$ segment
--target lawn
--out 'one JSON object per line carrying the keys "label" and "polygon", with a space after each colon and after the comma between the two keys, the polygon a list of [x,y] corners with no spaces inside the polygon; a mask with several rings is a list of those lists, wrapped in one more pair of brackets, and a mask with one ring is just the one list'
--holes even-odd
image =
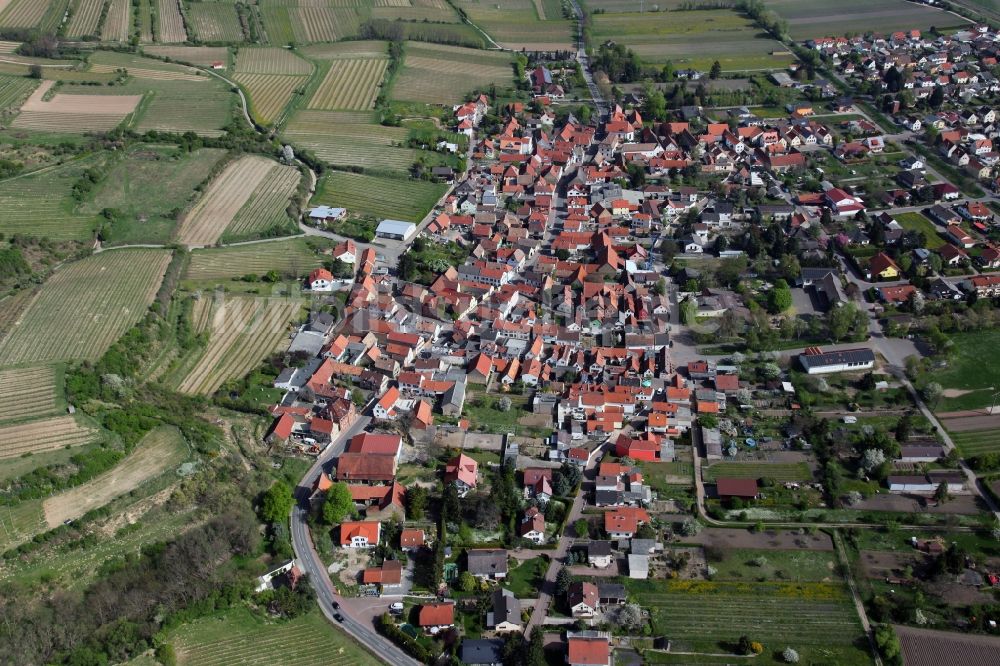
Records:
{"label": "lawn", "polygon": [[329,173],[321,180],[313,203],[344,207],[351,213],[359,213],[381,218],[395,219],[419,223],[444,193],[447,186],[399,177],[390,177],[334,171]]}
{"label": "lawn", "polygon": [[548,558],[540,556],[525,561],[509,570],[507,577],[502,585],[510,590],[519,598],[536,598],[549,565]]}
{"label": "lawn", "polygon": [[328,623],[317,609],[294,620],[282,621],[264,620],[243,607],[186,624],[170,632],[167,639],[175,648],[178,664],[205,666],[282,664],[288,666],[302,666],[320,663],[332,666],[379,663],[376,659],[365,651],[359,643]]}
{"label": "lawn", "polygon": [[678,580],[630,580],[625,582],[632,598],[650,612],[654,635],[671,637],[673,651],[724,652],[733,651],[740,636],[744,634],[764,645],[764,653],[753,662],[781,663],[780,653],[787,646],[799,651],[803,663],[849,665],[871,663],[871,657],[864,648],[863,633],[849,594],[841,584],[818,582],[769,582],[761,583]]}
{"label": "lawn", "polygon": [[673,477],[671,481],[677,481],[679,476],[687,478],[689,483],[693,486],[693,465],[688,462],[662,462],[636,461],[636,465],[642,473],[644,481],[657,493],[666,492],[668,488],[667,476]]}
{"label": "lawn", "polygon": [[783,550],[725,549],[723,560],[710,562],[717,571],[714,580],[760,581],[760,579],[777,580],[811,581],[820,582],[836,579],[835,569],[836,559],[832,551],[802,550]]}
{"label": "lawn", "polygon": [[719,462],[703,470],[703,475],[706,481],[713,481],[719,477],[736,478],[751,478],[755,479],[770,478],[778,482],[792,481],[807,482],[812,480],[812,474],[806,462],[794,463],[772,463],[760,462],[750,463],[728,462]]}
{"label": "lawn", "polygon": [[983,408],[990,405],[992,401],[993,387],[1000,387],[1000,365],[989,362],[984,363],[984,352],[998,349],[1000,342],[1000,330],[993,329],[970,332],[956,333],[950,336],[954,344],[954,354],[949,358],[947,368],[935,369],[932,379],[945,388],[969,392],[953,397],[944,397],[935,406],[936,411],[942,412]]}
{"label": "lawn", "polygon": [[1000,453],[1000,431],[992,429],[986,430],[951,433],[951,437],[964,458],[968,458],[990,453]]}
{"label": "lawn", "polygon": [[933,223],[920,213],[911,212],[894,215],[893,217],[904,229],[917,232],[922,232],[926,238],[926,248],[934,250],[946,244],[946,243]]}
{"label": "lawn", "polygon": [[524,414],[524,407],[527,403],[527,397],[518,395],[509,395],[512,404],[511,409],[505,412],[499,409],[498,404],[501,397],[493,394],[478,394],[473,392],[469,394],[462,413],[470,420],[470,429],[480,429],[490,432],[499,434],[517,431],[519,418]]}

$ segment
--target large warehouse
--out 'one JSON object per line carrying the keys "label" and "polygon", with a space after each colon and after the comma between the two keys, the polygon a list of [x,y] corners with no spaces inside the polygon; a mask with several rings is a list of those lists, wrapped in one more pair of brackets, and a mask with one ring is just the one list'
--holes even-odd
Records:
{"label": "large warehouse", "polygon": [[410,239],[416,231],[416,225],[409,222],[385,219],[379,224],[376,230],[376,236],[382,238],[406,241]]}
{"label": "large warehouse", "polygon": [[872,369],[875,363],[875,356],[871,349],[865,348],[860,348],[840,351],[824,352],[817,347],[807,348],[798,358],[801,365],[808,374],[818,374],[851,371],[860,371]]}

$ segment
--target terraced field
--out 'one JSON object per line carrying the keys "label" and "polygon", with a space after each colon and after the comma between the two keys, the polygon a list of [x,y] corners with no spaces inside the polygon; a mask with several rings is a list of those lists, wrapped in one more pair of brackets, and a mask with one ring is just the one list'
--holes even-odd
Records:
{"label": "terraced field", "polygon": [[275,165],[259,187],[254,189],[252,195],[236,214],[224,233],[227,238],[236,237],[257,236],[270,229],[281,226],[288,226],[291,221],[286,211],[292,196],[295,192],[302,176],[297,169],[289,166]]}
{"label": "terraced field", "polygon": [[26,453],[33,453],[83,445],[97,441],[101,433],[93,427],[83,425],[73,416],[65,415],[50,418],[0,427],[0,458],[11,458],[20,456]]}
{"label": "terraced field", "polygon": [[178,228],[177,240],[183,244],[197,246],[212,245],[220,238],[224,230],[232,223],[235,216],[249,200],[255,189],[267,179],[274,176],[272,169],[280,167],[277,163],[259,156],[244,156],[230,164],[211,184],[196,205],[185,215]]}
{"label": "terraced field", "polygon": [[284,132],[289,139],[313,152],[322,160],[336,166],[358,166],[407,172],[421,152],[414,149],[396,147],[408,139],[409,133],[408,129],[349,121],[360,120],[366,116],[327,111],[303,110],[293,115]]}
{"label": "terraced field", "polygon": [[226,41],[230,42],[241,41],[245,38],[236,10],[235,5],[221,2],[192,2],[187,4],[187,9],[192,29],[199,40],[210,42]]}
{"label": "terraced field", "polygon": [[316,253],[303,238],[295,238],[286,240],[222,248],[201,249],[192,251],[190,261],[184,274],[184,279],[201,281],[238,278],[248,274],[262,275],[271,270],[275,270],[284,275],[294,277],[304,277],[309,271],[322,265],[322,257]]}
{"label": "terraced field", "polygon": [[407,44],[403,66],[393,85],[392,98],[399,100],[421,102],[431,104],[456,104],[462,102],[470,91],[487,89],[490,84],[509,85],[514,78],[509,54],[433,44],[419,44],[411,42]]}
{"label": "terraced field", "polygon": [[35,366],[0,371],[0,421],[8,421],[35,418],[56,412],[60,406],[59,392],[57,388],[57,373],[53,367]]}
{"label": "terraced field", "polygon": [[390,178],[346,172],[328,172],[319,185],[314,199],[315,203],[344,207],[352,213],[360,213],[377,217],[420,222],[446,190],[445,186],[424,181]]}
{"label": "terraced field", "polygon": [[13,365],[99,358],[110,345],[144,315],[158,288],[171,256],[170,251],[144,249],[109,251],[80,260],[58,270],[46,281],[35,299],[22,314],[10,335],[0,341],[0,365]]}
{"label": "terraced field", "polygon": [[254,368],[269,354],[276,350],[280,344],[286,344],[288,325],[301,309],[300,300],[284,299],[264,299],[228,297],[213,313],[208,346],[197,358],[177,387],[180,392],[191,394],[212,394],[227,381],[241,377]]}
{"label": "terraced field", "polygon": [[84,159],[71,162],[44,172],[11,179],[0,182],[0,208],[3,212],[3,230],[9,234],[19,233],[37,237],[47,237],[53,240],[85,240],[93,237],[95,218],[73,212],[75,203],[71,195],[72,184],[88,168],[97,163],[92,159]]}
{"label": "terraced field", "polygon": [[131,30],[131,13],[132,3],[128,0],[111,0],[107,16],[100,36],[103,41],[118,42],[124,42],[128,40]]}
{"label": "terraced field", "polygon": [[73,38],[96,35],[99,21],[106,0],[78,0],[73,7],[71,16],[67,26],[66,33],[68,37]]}
{"label": "terraced field", "polygon": [[321,83],[307,104],[307,108],[318,110],[372,110],[388,64],[388,58],[379,58],[347,58],[333,60]]}
{"label": "terraced field", "polygon": [[183,19],[178,6],[178,0],[156,0],[157,36],[157,41],[163,43],[179,43],[187,40]]}
{"label": "terraced field", "polygon": [[771,478],[778,482],[793,481],[809,481],[813,479],[807,463],[754,463],[723,462],[713,464],[702,471],[705,481],[712,481],[719,478]]}

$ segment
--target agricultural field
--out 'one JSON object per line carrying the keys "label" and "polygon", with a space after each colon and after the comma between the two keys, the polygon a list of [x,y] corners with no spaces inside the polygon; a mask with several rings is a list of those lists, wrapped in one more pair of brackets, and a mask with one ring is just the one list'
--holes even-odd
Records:
{"label": "agricultural field", "polygon": [[970,23],[959,17],[929,6],[898,0],[846,0],[833,4],[819,0],[768,0],[767,7],[788,21],[790,35],[793,39],[798,40],[829,36],[842,36],[847,33],[888,32],[915,28],[925,30],[931,26],[942,29]]}
{"label": "agricultural field", "polygon": [[20,47],[20,42],[12,41],[8,41],[0,40],[0,54],[13,54]]}
{"label": "agricultural field", "polygon": [[267,666],[278,663],[288,666],[308,666],[319,663],[331,666],[358,666],[375,664],[379,661],[367,653],[357,642],[330,625],[317,610],[290,621],[276,622],[260,619],[245,608],[238,608],[215,617],[204,618],[179,627],[168,635],[167,640],[175,649],[178,664],[182,666],[231,666],[237,664],[248,666]]}
{"label": "agricultural field", "polygon": [[66,35],[70,38],[76,38],[96,35],[101,14],[105,3],[104,0],[78,0],[73,3],[71,16],[66,29]]}
{"label": "agricultural field", "polygon": [[388,57],[388,43],[380,40],[359,40],[346,42],[309,45],[302,48],[301,53],[308,58],[316,60],[328,60],[346,58],[361,58]]}
{"label": "agricultural field", "polygon": [[90,71],[106,73],[124,69],[133,77],[150,80],[167,80],[196,82],[200,83],[211,80],[208,76],[193,68],[177,64],[164,62],[132,54],[107,51],[97,51],[89,59]]}
{"label": "agricultural field", "polygon": [[157,41],[163,43],[175,43],[187,41],[187,35],[185,31],[183,18],[179,10],[178,0],[156,0],[156,9],[157,29],[156,33]]}
{"label": "agricultural field", "polygon": [[347,58],[331,60],[326,73],[307,105],[307,109],[320,110],[356,110],[361,111],[373,109],[389,60],[383,57],[375,58]]}
{"label": "agricultural field", "polygon": [[52,0],[11,0],[0,5],[0,28],[28,28],[37,27],[41,25]]}
{"label": "agricultural field", "polygon": [[724,71],[747,71],[784,68],[795,59],[792,55],[772,55],[772,51],[786,51],[785,47],[779,42],[761,35],[761,31],[747,18],[731,9],[608,14],[600,14],[593,17],[592,33],[595,44],[611,40],[629,47],[646,62],[660,64],[670,60],[676,66],[708,71],[717,59]]}
{"label": "agricultural field", "polygon": [[127,42],[131,32],[131,13],[132,3],[128,0],[111,0],[104,26],[102,27],[100,37],[102,41],[115,42]]}
{"label": "agricultural field", "polygon": [[193,46],[158,46],[143,46],[143,52],[153,56],[169,58],[176,61],[198,66],[209,67],[216,62],[229,63],[229,49],[225,47]]}
{"label": "agricultural field", "polygon": [[994,363],[983,363],[983,350],[996,350],[1000,344],[1000,330],[989,329],[980,331],[953,333],[949,336],[953,342],[954,353],[949,357],[945,368],[935,368],[932,379],[945,389],[945,394],[934,407],[936,411],[944,412],[962,410],[980,409],[991,405],[994,388],[1000,386],[1000,366]]}
{"label": "agricultural field", "polygon": [[71,194],[72,185],[86,169],[97,163],[92,159],[81,159],[35,174],[30,174],[0,181],[0,210],[3,210],[3,229],[6,234],[19,233],[37,237],[47,237],[53,240],[87,240],[93,237],[95,219],[75,212],[75,202]]}
{"label": "agricultural field", "polygon": [[371,18],[404,21],[445,23],[452,22],[456,23],[460,21],[460,17],[448,4],[445,0],[386,0],[375,2],[371,12]]}
{"label": "agricultural field", "polygon": [[[212,245],[217,241],[251,197],[256,189],[266,181],[281,178],[282,172],[291,171],[298,175],[297,170],[258,156],[245,156],[233,162],[212,182],[196,205],[185,215],[178,228],[177,241],[190,246]],[[253,221],[242,223],[250,227],[254,226]],[[260,215],[266,215],[269,211],[259,211]],[[282,212],[287,204],[287,200],[281,207]]]}
{"label": "agricultural field", "polygon": [[109,251],[74,262],[58,270],[46,281],[35,299],[23,313],[11,333],[0,342],[0,365],[13,365],[99,358],[107,348],[144,315],[158,288],[171,256],[169,251],[148,249],[130,250]]}
{"label": "agricultural field", "polygon": [[199,40],[209,42],[232,42],[241,41],[245,38],[236,9],[234,4],[220,2],[192,2],[187,4],[187,9],[190,25],[195,35]]}
{"label": "agricultural field", "polygon": [[721,560],[713,561],[712,565],[718,571],[712,580],[727,580],[756,581],[762,578],[783,580],[823,582],[829,582],[835,573],[836,557],[833,551],[814,550],[805,548],[797,550],[727,548],[721,550],[723,556]]}
{"label": "agricultural field", "polygon": [[1000,431],[994,429],[951,433],[949,434],[964,458],[969,458],[991,453],[1000,453]]}
{"label": "agricultural field", "polygon": [[509,85],[514,78],[509,54],[433,44],[419,44],[411,42],[406,45],[404,64],[393,84],[392,97],[397,100],[419,102],[430,104],[460,104],[470,91],[487,89],[492,83],[502,87]]}
{"label": "agricultural field", "polygon": [[114,222],[105,228],[103,236],[106,245],[120,244],[169,243],[176,226],[176,210],[191,202],[196,197],[196,189],[209,177],[214,167],[227,155],[225,150],[202,148],[187,154],[172,146],[140,145],[129,148],[128,153],[112,167],[107,176],[98,186],[90,200],[80,206],[80,211],[96,216],[104,209],[113,209],[119,212]]}
{"label": "agricultural field", "polygon": [[73,416],[65,415],[0,427],[0,458],[12,458],[21,456],[27,453],[35,453],[92,443],[100,437],[100,431],[90,426],[84,425]]}
{"label": "agricultural field", "polygon": [[929,249],[934,250],[944,245],[946,241],[944,241],[934,223],[920,213],[912,212],[894,215],[893,217],[904,229],[917,232],[922,232],[926,238],[926,243],[924,246]]}
{"label": "agricultural field", "polygon": [[242,86],[249,99],[251,113],[256,120],[263,125],[269,125],[280,119],[283,112],[297,92],[302,90],[308,80],[308,76],[291,76],[276,74],[238,73],[231,77]]}
{"label": "agricultural field", "polygon": [[812,480],[812,473],[806,463],[770,463],[764,462],[756,463],[720,462],[703,469],[703,476],[706,481],[713,481],[718,478],[724,477],[731,478],[751,478],[756,479],[769,478],[779,482],[807,482]]}
{"label": "agricultural field", "polygon": [[153,41],[153,27],[155,20],[152,14],[154,5],[153,0],[138,0],[138,6],[135,8],[138,16],[138,35],[141,43],[148,43]]}
{"label": "agricultural field", "polygon": [[334,166],[356,166],[407,173],[418,157],[424,155],[431,163],[435,157],[435,153],[423,153],[417,149],[398,147],[409,139],[409,130],[405,128],[384,126],[371,123],[371,116],[367,113],[302,110],[293,115],[283,134],[302,147],[311,151],[320,159]]}
{"label": "agricultural field", "polygon": [[420,222],[446,190],[446,186],[423,181],[398,179],[346,172],[328,172],[319,185],[314,199],[315,203],[343,207],[351,213],[357,213],[377,217]]}
{"label": "agricultural field", "polygon": [[285,75],[310,75],[314,66],[288,49],[273,47],[242,47],[237,53],[234,71],[238,73],[276,74]]}
{"label": "agricultural field", "polygon": [[276,227],[288,228],[292,222],[286,210],[296,190],[301,178],[300,171],[290,166],[275,165],[261,184],[253,190],[252,195],[233,218],[231,223],[224,231],[223,238],[230,240],[235,238],[256,237]]}
{"label": "agricultural field", "polygon": [[[336,41],[356,35],[362,22],[367,18],[367,8],[345,7],[333,7],[311,2],[304,2],[299,5],[275,6],[269,2],[261,8],[264,29],[273,45],[291,42],[302,43]],[[292,39],[286,40],[290,31]]]}
{"label": "agricultural field", "polygon": [[540,0],[513,0],[500,4],[490,0],[459,0],[455,3],[457,8],[466,12],[472,21],[480,26],[497,42],[507,48],[514,50],[571,50],[573,46],[573,23],[562,18],[561,11],[552,17],[546,7],[554,7],[552,2],[545,3]]}
{"label": "agricultural field", "polygon": [[670,636],[675,651],[725,652],[734,650],[740,635],[745,634],[764,645],[763,663],[775,663],[771,657],[790,645],[800,654],[803,663],[850,665],[871,663],[859,620],[848,593],[841,583],[819,582],[733,582],[690,580],[646,580],[641,582],[627,581],[628,591],[635,601],[650,612],[654,635]]}
{"label": "agricultural field", "polygon": [[84,484],[46,499],[42,504],[46,525],[52,529],[67,520],[76,519],[122,495],[127,494],[149,480],[170,469],[175,468],[187,459],[189,452],[187,444],[179,430],[172,426],[159,426],[146,434],[129,455],[112,469]]}
{"label": "agricultural field", "polygon": [[62,378],[53,367],[35,366],[14,369],[0,370],[0,421],[13,421],[34,418],[55,413],[61,408],[62,399],[56,383]]}
{"label": "agricultural field", "polygon": [[0,113],[20,106],[31,94],[37,85],[37,81],[20,77],[0,75]]}
{"label": "agricultural field", "polygon": [[96,95],[56,93],[50,99],[42,99],[55,83],[51,81],[44,81],[22,106],[20,112],[13,122],[12,128],[59,132],[80,133],[111,130],[118,126],[128,115],[134,112],[142,98],[140,95]]}
{"label": "agricultural field", "polygon": [[295,299],[227,297],[214,303],[207,347],[200,353],[183,361],[178,371],[184,377],[175,386],[180,392],[190,394],[212,394],[226,382],[243,376],[257,366],[269,354],[276,350],[281,343],[287,344],[288,323],[299,314],[301,302]]}
{"label": "agricultural field", "polygon": [[295,39],[288,8],[279,6],[258,6],[257,10],[263,30],[262,39],[270,44],[282,45],[294,43]]}
{"label": "agricultural field", "polygon": [[322,258],[304,238],[295,238],[286,240],[222,248],[201,249],[192,251],[191,258],[183,277],[188,280],[202,281],[238,278],[248,274],[262,275],[271,270],[275,270],[282,274],[297,277],[304,277],[309,271],[322,265]]}

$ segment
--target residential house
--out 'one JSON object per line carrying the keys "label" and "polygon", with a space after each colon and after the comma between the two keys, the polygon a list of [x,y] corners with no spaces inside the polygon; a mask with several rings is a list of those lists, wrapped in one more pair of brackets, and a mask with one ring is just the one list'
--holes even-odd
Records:
{"label": "residential house", "polygon": [[507,551],[502,549],[469,549],[467,553],[468,571],[477,578],[489,580],[501,580],[507,577],[508,569],[508,558]]}

